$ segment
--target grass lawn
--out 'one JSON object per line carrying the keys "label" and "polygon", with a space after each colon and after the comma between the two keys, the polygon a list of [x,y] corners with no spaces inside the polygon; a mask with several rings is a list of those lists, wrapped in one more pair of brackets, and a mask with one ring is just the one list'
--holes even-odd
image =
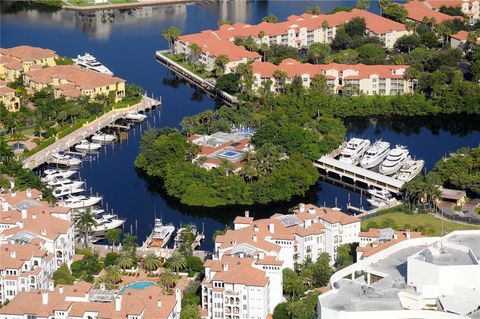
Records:
{"label": "grass lawn", "polygon": [[201,72],[198,70],[193,68],[193,66],[179,59],[174,55],[169,53],[162,53],[164,56],[170,59],[183,67],[191,72],[195,74],[203,79],[206,79],[212,77],[212,73],[208,71]]}
{"label": "grass lawn", "polygon": [[[363,220],[361,224],[367,225],[373,221],[380,227],[382,227],[382,224],[385,220],[390,219],[397,225],[398,229],[403,229],[403,226],[407,224],[412,228],[422,226],[433,231],[433,235],[440,235],[442,227],[442,220],[432,215],[428,214],[418,214],[414,215],[408,214],[401,212],[393,212],[385,214],[379,216]],[[452,221],[448,221],[444,220],[444,232],[447,233],[451,232],[455,230],[465,230],[480,229],[480,226],[463,224]]]}

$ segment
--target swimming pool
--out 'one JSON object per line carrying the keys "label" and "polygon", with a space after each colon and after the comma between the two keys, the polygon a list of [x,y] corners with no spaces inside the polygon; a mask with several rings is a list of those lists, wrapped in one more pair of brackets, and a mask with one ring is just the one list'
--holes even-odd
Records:
{"label": "swimming pool", "polygon": [[227,157],[233,157],[237,155],[238,154],[240,153],[233,151],[228,151],[222,154]]}
{"label": "swimming pool", "polygon": [[156,285],[152,282],[138,282],[126,287],[121,288],[120,294],[124,294],[127,289],[141,290],[147,287],[153,286]]}

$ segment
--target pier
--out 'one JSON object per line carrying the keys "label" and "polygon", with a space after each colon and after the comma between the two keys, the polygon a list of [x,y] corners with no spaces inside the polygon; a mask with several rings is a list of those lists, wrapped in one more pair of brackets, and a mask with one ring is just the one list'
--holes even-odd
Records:
{"label": "pier", "polygon": [[125,116],[126,113],[131,111],[144,112],[156,107],[161,106],[161,99],[158,100],[144,95],[143,95],[140,103],[121,109],[115,109],[103,115],[91,122],[83,125],[84,126],[68,135],[56,141],[52,144],[27,158],[23,162],[23,167],[29,169],[33,169],[49,161],[51,156],[61,151],[67,150],[84,139],[94,134],[100,130],[115,123],[119,119]]}
{"label": "pier", "polygon": [[213,97],[220,98],[226,103],[232,105],[239,103],[237,97],[231,95],[217,88],[214,83],[202,78],[194,73],[188,70],[181,65],[167,57],[165,54],[170,52],[167,49],[162,51],[156,51],[156,57],[159,62],[163,64],[169,69],[175,72],[179,76],[200,88],[209,94]]}
{"label": "pier", "polygon": [[[371,171],[360,167],[345,163],[328,156],[323,156],[319,159],[313,162],[316,167],[317,167],[330,179],[332,178],[331,173],[338,175],[339,179],[342,183],[346,183],[343,181],[346,177],[351,180],[353,185],[361,189],[372,187],[375,187],[381,189],[385,189],[395,194],[399,193],[405,182],[400,180]],[[361,183],[366,187],[358,186]]]}

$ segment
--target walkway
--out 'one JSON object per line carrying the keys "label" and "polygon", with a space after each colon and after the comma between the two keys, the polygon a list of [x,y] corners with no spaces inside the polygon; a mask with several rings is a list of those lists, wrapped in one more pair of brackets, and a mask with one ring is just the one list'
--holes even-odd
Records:
{"label": "walkway", "polygon": [[69,149],[71,147],[87,137],[94,134],[106,126],[123,117],[128,111],[145,111],[161,104],[161,100],[157,100],[143,95],[141,102],[132,106],[120,109],[114,109],[91,122],[84,124],[84,126],[57,141],[29,157],[23,161],[23,167],[29,169],[33,169],[45,163],[52,155],[61,151]]}

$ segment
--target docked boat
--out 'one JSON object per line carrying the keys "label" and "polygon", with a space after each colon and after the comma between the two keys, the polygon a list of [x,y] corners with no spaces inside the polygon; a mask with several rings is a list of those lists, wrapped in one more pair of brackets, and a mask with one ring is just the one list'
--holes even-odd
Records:
{"label": "docked boat", "polygon": [[109,230],[122,227],[125,221],[121,219],[118,219],[117,215],[109,214],[103,214],[100,219],[95,219],[96,223],[96,225],[92,227],[91,232],[92,235],[95,236],[106,234]]}
{"label": "docked boat", "polygon": [[411,180],[421,172],[425,164],[425,160],[414,160],[409,155],[407,159],[399,171],[397,176],[395,177],[398,179],[407,182]]}
{"label": "docked boat", "polygon": [[47,185],[51,187],[68,187],[66,186],[73,188],[80,188],[84,186],[85,182],[79,181],[73,181],[69,179],[63,178],[54,178],[54,179],[48,182]]}
{"label": "docked boat", "polygon": [[52,157],[47,161],[50,163],[58,165],[67,166],[79,166],[82,162],[79,158],[73,157],[69,155],[61,153],[56,153],[52,155]]}
{"label": "docked boat", "polygon": [[81,140],[79,144],[75,145],[75,149],[79,151],[95,151],[101,148],[101,144],[89,142],[88,140]]}
{"label": "docked boat", "polygon": [[370,145],[370,141],[366,139],[352,138],[347,143],[345,147],[341,151],[339,160],[342,162],[347,163],[352,165],[356,165],[360,159],[368,149]]}
{"label": "docked boat", "polygon": [[370,169],[374,168],[379,165],[380,165],[387,155],[389,151],[390,147],[390,143],[382,141],[383,140],[379,140],[369,147],[362,158],[360,162],[360,166],[366,169]]}
{"label": "docked boat", "polygon": [[87,69],[101,73],[113,76],[113,72],[112,72],[95,58],[95,57],[88,53],[83,54],[85,55],[77,55],[77,58],[74,58],[73,60],[75,64],[83,68]]}
{"label": "docked boat", "polygon": [[74,194],[77,194],[85,191],[85,189],[81,188],[62,187],[57,188],[53,189],[52,193],[56,198],[60,198]]}
{"label": "docked boat", "polygon": [[67,179],[74,175],[77,172],[74,170],[62,170],[48,169],[44,171],[44,175],[41,179],[42,182],[47,183],[55,179]]}
{"label": "docked boat", "polygon": [[193,237],[195,238],[197,234],[197,229],[195,225],[191,224],[186,227],[183,227],[179,228],[174,239],[175,247],[177,247],[181,245],[183,241],[184,235],[184,233],[190,229]]}
{"label": "docked boat", "polygon": [[94,215],[96,216],[105,213],[105,209],[101,208],[81,208],[79,209],[75,209],[74,211],[74,215],[80,215],[88,210]]}
{"label": "docked boat", "polygon": [[394,174],[400,170],[406,160],[409,153],[408,149],[404,146],[398,145],[389,151],[387,156],[380,166],[379,171],[382,174],[389,176]]}
{"label": "docked boat", "polygon": [[138,122],[144,121],[147,117],[146,115],[137,112],[131,111],[128,112],[127,111],[124,117],[127,120]]}
{"label": "docked boat", "polygon": [[162,247],[166,246],[171,239],[172,235],[175,231],[175,227],[171,224],[165,225],[162,222],[161,218],[156,218],[154,228],[152,233],[147,240],[147,245],[150,247]]}
{"label": "docked boat", "polygon": [[384,189],[375,189],[373,188],[368,190],[368,192],[371,196],[372,197],[366,200],[373,206],[378,207],[384,206],[390,203],[395,200],[395,199],[389,191]]}
{"label": "docked boat", "polygon": [[75,209],[84,208],[92,206],[98,204],[102,199],[102,197],[96,196],[71,196],[66,199],[59,205]]}
{"label": "docked boat", "polygon": [[107,143],[112,142],[116,140],[116,136],[112,134],[109,134],[101,132],[92,136],[91,140],[94,142],[103,143]]}

